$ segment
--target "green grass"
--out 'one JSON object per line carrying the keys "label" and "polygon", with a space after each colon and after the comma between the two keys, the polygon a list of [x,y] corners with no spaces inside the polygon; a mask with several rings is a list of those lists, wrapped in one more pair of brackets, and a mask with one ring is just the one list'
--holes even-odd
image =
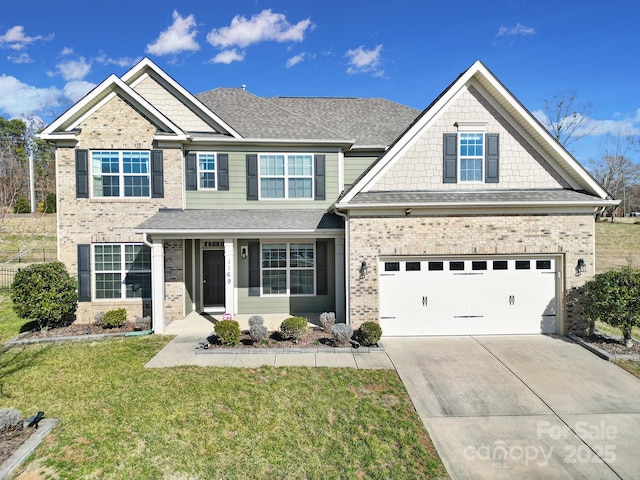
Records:
{"label": "green grass", "polygon": [[596,272],[600,273],[611,269],[629,266],[640,268],[640,224],[632,223],[640,220],[636,218],[627,218],[623,219],[618,219],[613,223],[606,221],[597,222],[595,226],[596,252]]}
{"label": "green grass", "polygon": [[[434,478],[446,477],[446,473],[420,420],[410,402],[405,389],[394,371],[315,368],[267,368],[253,369],[186,367],[163,369],[144,369],[144,364],[171,339],[165,336],[148,336],[96,342],[75,342],[0,349],[0,408],[13,407],[28,415],[40,410],[61,421],[31,457],[29,468],[47,472],[49,478],[170,479],[219,478],[229,479]],[[0,303],[0,334],[4,340],[15,336],[24,322],[7,313],[7,298]]]}

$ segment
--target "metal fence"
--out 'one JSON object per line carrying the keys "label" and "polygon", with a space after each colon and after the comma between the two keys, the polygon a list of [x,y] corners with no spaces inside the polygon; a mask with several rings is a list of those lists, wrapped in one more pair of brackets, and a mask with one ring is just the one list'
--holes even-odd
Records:
{"label": "metal fence", "polygon": [[0,267],[0,291],[5,291],[9,290],[13,282],[14,277],[20,270],[20,268],[12,268]]}

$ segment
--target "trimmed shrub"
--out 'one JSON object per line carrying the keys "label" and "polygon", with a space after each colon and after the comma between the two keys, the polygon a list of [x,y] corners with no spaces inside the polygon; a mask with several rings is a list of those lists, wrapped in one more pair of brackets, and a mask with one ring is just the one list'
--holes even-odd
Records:
{"label": "trimmed shrub", "polygon": [[331,328],[335,325],[336,317],[334,312],[323,312],[319,318],[320,324],[323,329],[326,333],[331,333]]}
{"label": "trimmed shrub", "polygon": [[351,338],[353,334],[353,328],[349,325],[345,323],[339,323],[334,325],[331,329],[331,333],[333,337],[334,341],[337,346],[349,346]]}
{"label": "trimmed shrub", "polygon": [[260,324],[254,324],[250,325],[249,332],[250,336],[254,343],[259,343],[263,341],[268,339],[268,330],[267,326]]}
{"label": "trimmed shrub", "polygon": [[77,307],[77,281],[69,275],[63,262],[50,262],[52,263],[34,264],[23,269],[16,274],[11,289],[11,297],[14,310],[19,317],[36,321],[41,329],[63,325],[65,323],[69,322]]}
{"label": "trimmed shrub", "polygon": [[253,315],[248,319],[248,323],[250,327],[254,325],[263,325],[264,323],[264,319],[262,316],[258,315]]}
{"label": "trimmed shrub", "polygon": [[22,430],[24,425],[21,413],[17,410],[12,408],[5,408],[0,410],[0,434],[16,432]]}
{"label": "trimmed shrub", "polygon": [[631,329],[635,326],[640,326],[640,269],[625,267],[618,270],[612,270],[595,275],[593,279],[586,283],[585,311],[593,321],[600,320],[614,327],[618,327],[622,330],[624,343],[628,346],[632,345]]}
{"label": "trimmed shrub", "polygon": [[290,317],[281,322],[280,330],[283,336],[288,339],[292,339],[295,343],[306,334],[308,330],[307,319],[303,317]]}
{"label": "trimmed shrub", "polygon": [[362,324],[356,331],[354,334],[354,338],[361,344],[365,346],[369,346],[377,344],[380,339],[382,334],[382,330],[380,326],[377,322],[367,321]]}
{"label": "trimmed shrub", "polygon": [[216,323],[214,328],[216,335],[222,344],[228,346],[235,346],[239,341],[241,334],[238,322],[234,320],[221,320]]}
{"label": "trimmed shrub", "polygon": [[115,328],[122,327],[126,323],[127,317],[127,312],[125,308],[122,308],[109,311],[103,314],[102,324],[103,328]]}
{"label": "trimmed shrub", "polygon": [[27,213],[31,213],[31,209],[29,200],[27,198],[20,196],[22,197],[18,197],[14,205],[14,213],[18,214]]}
{"label": "trimmed shrub", "polygon": [[94,325],[101,327],[103,327],[104,326],[103,321],[105,313],[106,312],[99,312],[94,315]]}
{"label": "trimmed shrub", "polygon": [[142,317],[136,317],[135,322],[134,329],[140,331],[145,330],[149,330],[151,327],[151,317],[149,316],[146,316]]}

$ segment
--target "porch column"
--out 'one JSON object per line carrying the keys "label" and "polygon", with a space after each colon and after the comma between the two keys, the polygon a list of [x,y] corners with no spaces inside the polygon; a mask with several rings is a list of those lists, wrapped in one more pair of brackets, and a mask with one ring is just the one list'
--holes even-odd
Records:
{"label": "porch column", "polygon": [[225,278],[225,309],[226,313],[230,313],[235,316],[235,297],[234,292],[235,288],[235,267],[234,244],[234,238],[225,238],[224,243]]}
{"label": "porch column", "polygon": [[160,334],[164,334],[165,327],[164,304],[164,281],[165,277],[164,266],[164,245],[162,240],[153,239],[151,249],[152,277],[152,324],[154,333]]}
{"label": "porch column", "polygon": [[346,296],[345,285],[345,249],[344,238],[335,238],[335,296],[336,320],[339,322],[346,322],[346,313],[345,300]]}

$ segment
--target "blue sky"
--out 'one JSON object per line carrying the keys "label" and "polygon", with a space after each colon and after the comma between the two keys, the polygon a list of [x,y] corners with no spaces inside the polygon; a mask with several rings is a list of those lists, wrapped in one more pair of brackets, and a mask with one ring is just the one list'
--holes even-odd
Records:
{"label": "blue sky", "polygon": [[70,0],[61,3],[35,0],[3,4],[0,20],[0,116],[7,118],[36,116],[49,123],[111,73],[121,75],[143,57],[149,57],[191,93],[199,93],[216,87],[245,87],[258,96],[345,96],[382,97],[422,110],[463,71],[476,60],[481,60],[531,112],[538,112],[552,96],[575,90],[579,99],[593,105],[585,124],[594,131],[573,151],[580,161],[595,156],[605,135],[620,132],[640,134],[640,64],[638,60],[640,5],[636,0],[536,0],[393,0],[252,1],[184,0],[177,2],[140,0],[97,2]]}

